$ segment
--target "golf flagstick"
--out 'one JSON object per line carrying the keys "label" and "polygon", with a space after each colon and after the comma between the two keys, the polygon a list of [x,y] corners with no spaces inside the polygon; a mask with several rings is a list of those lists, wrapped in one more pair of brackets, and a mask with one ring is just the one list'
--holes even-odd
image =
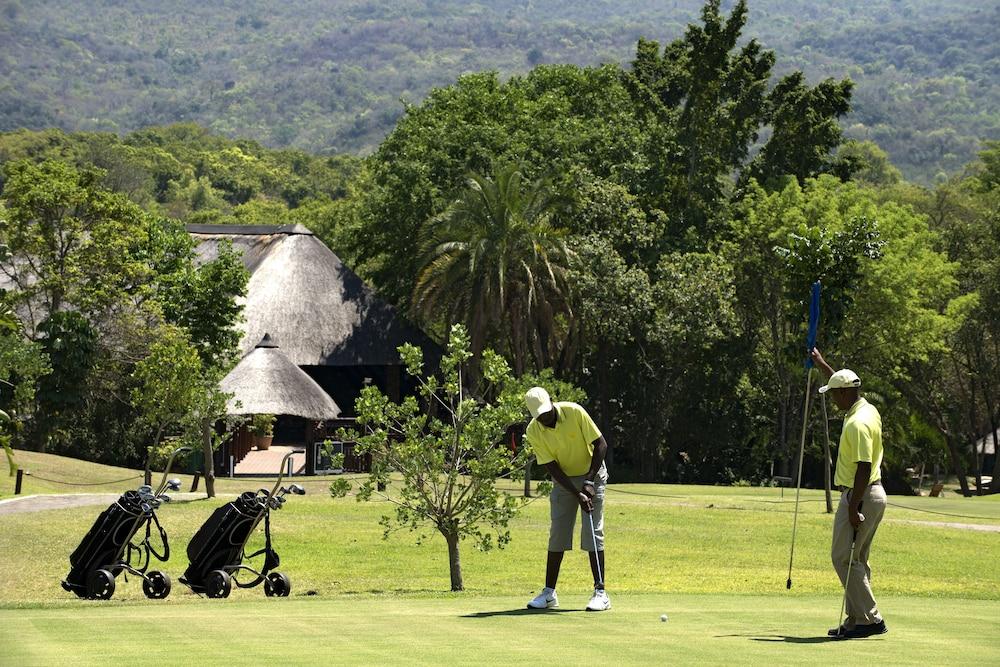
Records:
{"label": "golf flagstick", "polygon": [[592,539],[594,547],[594,557],[597,568],[599,581],[598,583],[602,586],[604,585],[603,576],[603,572],[601,571],[600,560],[597,552],[596,533],[593,520],[593,512],[588,512],[587,514],[590,521],[590,526],[592,535]]}
{"label": "golf flagstick", "polygon": [[[844,585],[844,595],[836,627],[837,629],[837,637],[841,636],[842,623],[844,618],[844,614],[846,607],[846,601],[851,570],[853,569],[853,565],[855,553],[857,534],[857,529],[854,529],[853,534],[851,551],[849,563]],[[859,512],[860,522],[864,522],[864,515]]]}
{"label": "golf flagstick", "polygon": [[794,512],[792,537],[790,551],[788,575],[785,588],[789,590],[792,586],[792,572],[799,506],[805,440],[808,422],[811,393],[811,382],[813,365],[811,354],[815,344],[820,314],[820,282],[816,281],[812,286],[811,293],[807,342],[807,357],[805,364],[807,380],[803,412],[803,418],[797,476],[795,508]]}

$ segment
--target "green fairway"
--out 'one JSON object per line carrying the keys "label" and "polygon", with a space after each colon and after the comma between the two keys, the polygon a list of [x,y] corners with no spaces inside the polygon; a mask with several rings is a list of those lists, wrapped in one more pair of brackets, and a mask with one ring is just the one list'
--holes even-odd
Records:
{"label": "green fairway", "polygon": [[671,594],[618,595],[612,612],[597,614],[583,612],[586,594],[565,595],[562,609],[533,613],[521,608],[523,599],[511,597],[452,595],[443,598],[281,599],[253,601],[190,601],[180,605],[87,605],[13,612],[0,610],[0,640],[5,648],[5,664],[56,664],[67,661],[75,665],[140,664],[218,665],[227,664],[515,664],[556,656],[575,661],[599,660],[605,664],[819,664],[938,664],[960,656],[962,664],[995,664],[1000,619],[995,602],[886,597],[884,602],[891,633],[861,642],[828,642],[824,630],[835,622],[838,601],[825,596],[738,596]]}
{"label": "green fairway", "polygon": [[[893,664],[932,664],[953,658],[972,665],[995,661],[1000,625],[1000,570],[995,565],[1000,533],[969,528],[1000,526],[999,498],[893,498],[873,547],[874,586],[891,631],[884,637],[846,644],[821,642],[823,633],[836,622],[841,590],[828,560],[832,516],[826,514],[821,492],[803,490],[792,591],[785,591],[794,494],[776,489],[653,485],[610,485],[607,504],[608,584],[615,608],[607,614],[583,614],[591,583],[585,559],[579,551],[567,555],[559,588],[562,611],[529,615],[521,607],[542,586],[549,507],[546,498],[534,500],[512,524],[513,543],[506,550],[481,553],[463,544],[462,561],[467,591],[450,594],[445,541],[432,533],[419,545],[414,534],[399,531],[383,541],[378,519],[391,505],[327,497],[325,481],[307,480],[308,496],[290,498],[284,509],[272,514],[274,545],[293,584],[291,599],[265,599],[261,588],[235,591],[229,600],[203,600],[176,582],[187,564],[184,549],[199,525],[231,495],[162,506],[158,516],[171,537],[173,556],[163,569],[175,579],[174,590],[166,601],[147,601],[138,582],[120,577],[114,599],[106,602],[81,601],[58,586],[68,570],[68,558],[103,507],[99,505],[37,512],[0,513],[0,664],[119,664],[160,659],[183,664],[223,664],[286,659],[292,664],[373,663],[511,662],[538,658],[546,644],[571,657],[606,651],[612,663],[865,661]],[[228,479],[219,486],[227,493],[256,488],[261,482]],[[207,627],[219,630],[209,643],[197,633]],[[124,476],[129,472],[111,468],[100,472]]]}

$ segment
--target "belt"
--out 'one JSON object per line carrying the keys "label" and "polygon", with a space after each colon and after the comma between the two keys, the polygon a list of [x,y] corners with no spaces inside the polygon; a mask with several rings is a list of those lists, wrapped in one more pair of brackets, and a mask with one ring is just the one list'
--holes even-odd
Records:
{"label": "belt", "polygon": [[[838,491],[843,492],[851,491],[854,487],[842,486],[837,486]],[[881,480],[876,480],[869,485],[869,487],[876,486],[881,486]]]}

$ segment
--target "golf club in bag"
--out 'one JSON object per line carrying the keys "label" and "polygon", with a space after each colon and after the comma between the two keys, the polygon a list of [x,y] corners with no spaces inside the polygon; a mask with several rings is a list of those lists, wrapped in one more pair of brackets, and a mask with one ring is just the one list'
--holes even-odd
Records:
{"label": "golf club in bag", "polygon": [[[82,598],[107,600],[115,593],[117,575],[123,572],[142,578],[143,593],[150,599],[164,599],[170,594],[171,580],[165,573],[155,570],[147,572],[152,556],[162,562],[169,559],[169,545],[166,533],[155,514],[161,503],[171,500],[164,490],[178,491],[180,487],[180,479],[167,479],[175,457],[191,448],[183,447],[174,450],[165,468],[161,482],[155,493],[149,485],[142,485],[136,490],[127,491],[101,514],[70,558],[71,570],[61,584],[64,589]],[[151,544],[152,527],[155,523],[162,546],[162,553],[158,553]],[[145,536],[137,543],[133,543],[133,538],[145,525]]]}
{"label": "golf club in bag", "polygon": [[[287,493],[305,495],[304,487],[293,483],[288,488],[281,487],[285,466],[291,454],[304,452],[297,450],[286,454],[281,463],[278,479],[271,490],[245,491],[235,500],[215,510],[190,541],[186,552],[191,563],[179,581],[188,586],[196,593],[204,594],[211,598],[224,598],[229,596],[234,582],[238,588],[252,588],[263,582],[265,595],[269,597],[284,597],[290,594],[290,581],[288,576],[275,570],[279,564],[279,557],[272,547],[270,528],[270,511],[282,508]],[[265,526],[265,547],[251,554],[246,554],[246,546],[255,529],[263,519]],[[258,569],[244,562],[263,555],[263,562]],[[244,582],[239,580],[238,574],[247,573],[254,578]]]}

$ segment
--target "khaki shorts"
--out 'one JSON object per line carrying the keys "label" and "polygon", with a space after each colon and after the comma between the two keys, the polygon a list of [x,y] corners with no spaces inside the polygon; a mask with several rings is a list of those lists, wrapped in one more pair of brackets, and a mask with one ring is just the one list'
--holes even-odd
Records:
{"label": "khaki shorts", "polygon": [[[593,499],[593,521],[594,533],[592,537],[590,521],[581,508],[577,497],[556,482],[550,496],[550,513],[551,523],[548,550],[555,552],[569,551],[573,549],[573,536],[577,514],[581,514],[581,524],[580,543],[583,551],[604,551],[604,530],[603,511],[608,472],[603,464],[595,480],[595,495]],[[575,488],[581,488],[586,476],[569,477]],[[596,549],[593,541],[596,536]]]}

